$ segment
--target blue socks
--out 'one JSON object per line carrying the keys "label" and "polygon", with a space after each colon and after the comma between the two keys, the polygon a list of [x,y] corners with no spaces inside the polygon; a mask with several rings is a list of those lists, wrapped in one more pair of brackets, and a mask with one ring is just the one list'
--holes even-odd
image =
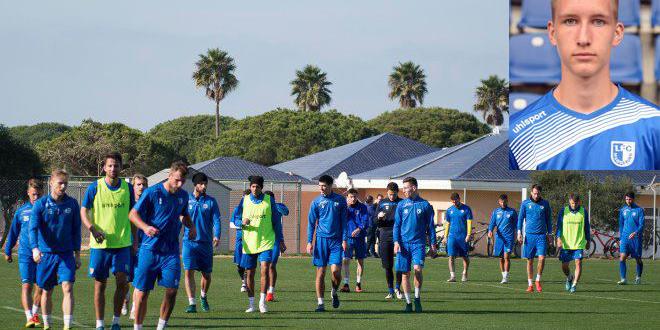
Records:
{"label": "blue socks", "polygon": [[389,291],[390,294],[394,294],[394,289],[393,288],[389,288],[388,287]]}
{"label": "blue socks", "polygon": [[620,271],[620,277],[621,279],[625,279],[626,277],[627,268],[626,265],[626,261],[620,261],[619,265]]}
{"label": "blue socks", "polygon": [[637,263],[636,268],[636,273],[637,277],[641,278],[643,269],[643,263],[641,259],[636,259]]}

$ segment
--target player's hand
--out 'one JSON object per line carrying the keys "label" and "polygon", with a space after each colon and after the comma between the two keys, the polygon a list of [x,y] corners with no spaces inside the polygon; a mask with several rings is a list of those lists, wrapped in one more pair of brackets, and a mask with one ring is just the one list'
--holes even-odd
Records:
{"label": "player's hand", "polygon": [[443,244],[447,244],[447,236],[443,236],[442,241]]}
{"label": "player's hand", "polygon": [[523,234],[519,232],[517,235],[517,238],[518,242],[522,244],[523,239],[522,235]]}
{"label": "player's hand", "polygon": [[12,263],[13,261],[12,255],[10,253],[9,255],[5,255],[5,259],[8,263]]}
{"label": "player's hand", "polygon": [[343,251],[346,251],[347,249],[347,243],[346,241],[342,241],[342,247]]}
{"label": "player's hand", "polygon": [[280,249],[281,253],[284,253],[287,249],[286,245],[283,240],[282,242],[281,240],[280,245]]}
{"label": "player's hand", "polygon": [[493,234],[492,231],[488,231],[488,238],[492,238],[491,239],[493,238]]}
{"label": "player's hand", "polygon": [[430,247],[429,254],[432,259],[433,259],[437,258],[437,249],[435,245],[436,244],[431,244]]}
{"label": "player's hand", "polygon": [[557,248],[561,248],[562,246],[562,242],[560,238],[557,238],[556,241],[556,246]]}
{"label": "player's hand", "polygon": [[33,257],[33,261],[34,259],[35,263],[39,263],[41,260],[42,254],[38,248],[34,248],[32,251]]}
{"label": "player's hand", "polygon": [[219,244],[219,239],[216,237],[214,237],[213,240],[213,247],[217,247]]}
{"label": "player's hand", "polygon": [[79,269],[81,267],[81,263],[80,252],[78,251],[79,252],[75,252],[75,261],[76,269]]}
{"label": "player's hand", "polygon": [[400,252],[400,247],[398,243],[394,243],[394,254],[396,254]]}
{"label": "player's hand", "polygon": [[242,221],[243,226],[248,226],[250,223],[250,219],[246,218],[245,217]]}
{"label": "player's hand", "polygon": [[587,241],[586,244],[586,248],[585,246],[586,250],[588,250],[590,249],[590,241]]}
{"label": "player's hand", "polygon": [[352,237],[356,237],[360,232],[361,231],[360,228],[356,228],[352,233],[351,235]]}
{"label": "player's hand", "polygon": [[629,236],[629,237],[627,238],[632,239],[636,236],[636,232],[632,232]]}
{"label": "player's hand", "polygon": [[90,226],[90,231],[92,234],[96,242],[100,244],[101,243],[105,240],[105,234],[100,230],[93,226],[91,228]]}
{"label": "player's hand", "polygon": [[195,240],[195,239],[197,235],[196,227],[193,223],[189,229],[188,238],[191,240]]}
{"label": "player's hand", "polygon": [[471,239],[471,235],[466,235],[465,240],[466,243],[470,241]]}
{"label": "player's hand", "polygon": [[307,253],[311,255],[312,253],[312,243],[307,243],[306,250]]}
{"label": "player's hand", "polygon": [[380,219],[385,217],[385,213],[381,211],[381,212],[378,213],[377,217]]}
{"label": "player's hand", "polygon": [[142,231],[149,237],[153,237],[157,235],[158,235],[159,231],[158,229],[152,226],[148,226]]}

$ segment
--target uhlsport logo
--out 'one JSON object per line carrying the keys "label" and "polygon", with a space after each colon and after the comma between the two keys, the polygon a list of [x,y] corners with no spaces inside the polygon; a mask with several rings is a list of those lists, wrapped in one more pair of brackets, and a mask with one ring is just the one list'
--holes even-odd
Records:
{"label": "uhlsport logo", "polygon": [[629,166],[634,162],[635,156],[635,142],[627,141],[611,141],[611,160],[616,166],[621,167],[625,167]]}
{"label": "uhlsport logo", "polygon": [[513,129],[514,133],[518,134],[521,130],[528,126],[532,125],[534,122],[539,120],[546,116],[546,115],[545,111],[541,111],[541,112],[528,117],[523,120],[518,121]]}

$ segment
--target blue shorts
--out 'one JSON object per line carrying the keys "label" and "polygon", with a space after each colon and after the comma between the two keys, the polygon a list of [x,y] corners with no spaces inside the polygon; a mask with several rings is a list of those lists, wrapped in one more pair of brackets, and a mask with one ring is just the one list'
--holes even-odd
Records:
{"label": "blue shorts", "polygon": [[28,284],[26,283],[32,284],[36,283],[37,263],[36,264],[31,256],[24,256],[18,255],[18,265],[20,277],[23,284]]}
{"label": "blue shorts", "polygon": [[44,290],[49,291],[62,282],[75,282],[75,274],[76,268],[74,254],[71,250],[71,252],[59,253],[43,253],[40,261],[37,265],[36,281],[38,286]]}
{"label": "blue shorts", "polygon": [[273,256],[273,249],[268,249],[270,250],[263,251],[259,253],[250,254],[244,253],[241,260],[240,266],[246,269],[255,269],[257,265],[257,260],[260,264],[262,262],[266,262],[271,263]]}
{"label": "blue shorts", "polygon": [[631,239],[625,238],[620,239],[620,246],[619,251],[621,254],[625,254],[633,258],[642,258],[642,241],[638,238]]}
{"label": "blue shorts", "polygon": [[342,261],[342,238],[332,238],[316,237],[316,240],[313,253],[313,265],[317,267],[325,267],[328,265],[341,265]]}
{"label": "blue shorts", "polygon": [[457,237],[450,234],[447,240],[447,255],[453,257],[468,257],[469,249],[468,243],[465,240],[465,236],[461,236]]}
{"label": "blue shorts", "polygon": [[404,242],[400,244],[400,252],[397,253],[396,260],[396,268],[395,266],[397,272],[409,272],[411,269],[411,265],[417,265],[423,268],[424,264],[425,256],[425,243],[408,243]]}
{"label": "blue shorts", "polygon": [[204,273],[211,273],[213,266],[213,246],[211,242],[195,242],[187,240],[183,242],[182,258],[185,271],[186,270],[193,270],[200,271]]}
{"label": "blue shorts", "polygon": [[513,250],[515,243],[515,239],[514,237],[508,238],[497,236],[495,242],[493,250],[493,255],[499,257],[503,257],[505,252],[506,253],[510,254]]}
{"label": "blue shorts", "polygon": [[523,258],[528,259],[532,259],[539,256],[546,256],[547,242],[546,234],[526,234],[524,240]]}
{"label": "blue shorts", "polygon": [[346,259],[353,259],[351,258],[360,259],[365,259],[367,250],[366,243],[364,237],[359,238],[349,238],[347,242],[347,250],[343,252],[343,258]]}
{"label": "blue shorts", "polygon": [[114,248],[98,249],[94,248],[90,249],[89,269],[88,276],[100,280],[104,280],[108,278],[110,272],[114,275],[121,272],[128,274],[130,273],[131,265],[131,247],[124,247],[122,248]]}
{"label": "blue shorts", "polygon": [[561,249],[560,252],[559,256],[559,260],[563,263],[565,263],[569,262],[573,260],[579,260],[583,259],[583,251],[582,249],[572,250]]}
{"label": "blue shorts", "polygon": [[237,237],[235,243],[234,255],[233,259],[233,263],[240,266],[241,261],[243,253],[242,252],[242,238]]}
{"label": "blue shorts", "polygon": [[271,264],[275,264],[278,262],[280,254],[281,254],[280,246],[280,242],[278,241],[276,241],[273,248],[272,249],[272,255]]}
{"label": "blue shorts", "polygon": [[138,264],[135,270],[135,276],[133,282],[134,287],[144,292],[153,290],[155,281],[158,280],[158,285],[167,288],[178,288],[181,270],[181,266],[178,254],[160,254],[148,249],[140,248]]}

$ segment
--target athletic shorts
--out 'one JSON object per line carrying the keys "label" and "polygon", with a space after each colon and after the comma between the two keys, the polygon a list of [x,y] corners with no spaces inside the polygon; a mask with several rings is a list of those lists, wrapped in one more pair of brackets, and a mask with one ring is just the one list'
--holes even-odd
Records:
{"label": "athletic shorts", "polygon": [[378,253],[380,257],[381,263],[382,268],[386,269],[390,269],[394,267],[394,243],[391,241],[380,241],[378,245]]}
{"label": "athletic shorts", "polygon": [[547,248],[547,241],[546,234],[526,234],[524,239],[523,258],[528,259],[533,259],[534,257],[545,256]]}
{"label": "athletic shorts", "polygon": [[272,255],[271,264],[277,264],[279,257],[281,253],[280,246],[280,242],[278,241],[276,241],[272,249]]}
{"label": "athletic shorts", "polygon": [[465,236],[459,235],[458,236],[450,234],[447,240],[447,255],[453,257],[468,257],[469,249],[468,243],[465,240]]}
{"label": "athletic shorts", "polygon": [[143,292],[154,290],[155,281],[158,280],[158,285],[167,288],[178,288],[181,271],[181,265],[178,254],[161,254],[148,249],[141,248],[139,254],[139,258],[137,267],[135,271],[135,277],[133,281],[133,286]]}
{"label": "athletic shorts", "polygon": [[21,280],[21,283],[26,284],[32,284],[36,283],[37,263],[35,263],[31,255],[30,256],[24,255],[18,255],[18,264],[19,272]]}
{"label": "athletic shorts", "polygon": [[506,253],[511,254],[515,245],[515,239],[514,237],[506,238],[499,236],[497,236],[495,242],[493,250],[493,255],[499,257],[503,257],[505,252]]}
{"label": "athletic shorts", "polygon": [[262,262],[268,262],[268,263],[272,262],[273,255],[273,251],[274,250],[271,249],[257,253],[251,254],[243,253],[240,265],[242,268],[249,269],[255,269],[257,265],[257,262],[261,263]]}
{"label": "athletic shorts", "polygon": [[211,242],[196,242],[187,240],[183,242],[182,256],[183,264],[185,270],[193,270],[200,271],[204,273],[211,273],[213,266],[213,246]]}
{"label": "athletic shorts", "polygon": [[365,259],[367,252],[367,248],[365,238],[361,237],[362,238],[349,238],[347,242],[347,250],[343,254],[343,259],[353,259],[351,258],[360,259]]}
{"label": "athletic shorts", "polygon": [[108,248],[102,249],[90,248],[90,254],[89,269],[88,276],[100,280],[104,280],[108,278],[110,273],[114,274],[121,272],[128,274],[130,273],[131,263],[131,247],[124,247],[122,248]]}
{"label": "athletic shorts", "polygon": [[620,239],[620,245],[619,249],[621,254],[625,254],[633,258],[642,258],[642,244],[641,239],[637,238],[632,239],[625,238]]}
{"label": "athletic shorts", "polygon": [[243,253],[242,252],[242,237],[237,237],[235,243],[234,255],[233,259],[233,263],[240,266],[241,261]]}
{"label": "athletic shorts", "polygon": [[561,249],[560,252],[559,256],[559,260],[563,263],[565,263],[569,262],[573,260],[579,260],[583,259],[583,251],[582,249],[572,250]]}
{"label": "athletic shorts", "polygon": [[400,250],[397,254],[396,259],[396,272],[409,272],[411,269],[411,265],[415,266],[419,266],[423,268],[424,264],[425,256],[425,250],[426,246],[425,243],[410,243],[402,242],[400,245]]}
{"label": "athletic shorts", "polygon": [[73,250],[69,252],[59,253],[48,253],[42,252],[42,256],[40,261],[37,265],[36,281],[38,286],[44,290],[49,291],[62,282],[75,282],[75,274],[76,268]]}
{"label": "athletic shorts", "polygon": [[317,236],[315,245],[313,253],[313,265],[317,267],[325,267],[328,265],[341,265],[342,261],[342,238],[326,238]]}

